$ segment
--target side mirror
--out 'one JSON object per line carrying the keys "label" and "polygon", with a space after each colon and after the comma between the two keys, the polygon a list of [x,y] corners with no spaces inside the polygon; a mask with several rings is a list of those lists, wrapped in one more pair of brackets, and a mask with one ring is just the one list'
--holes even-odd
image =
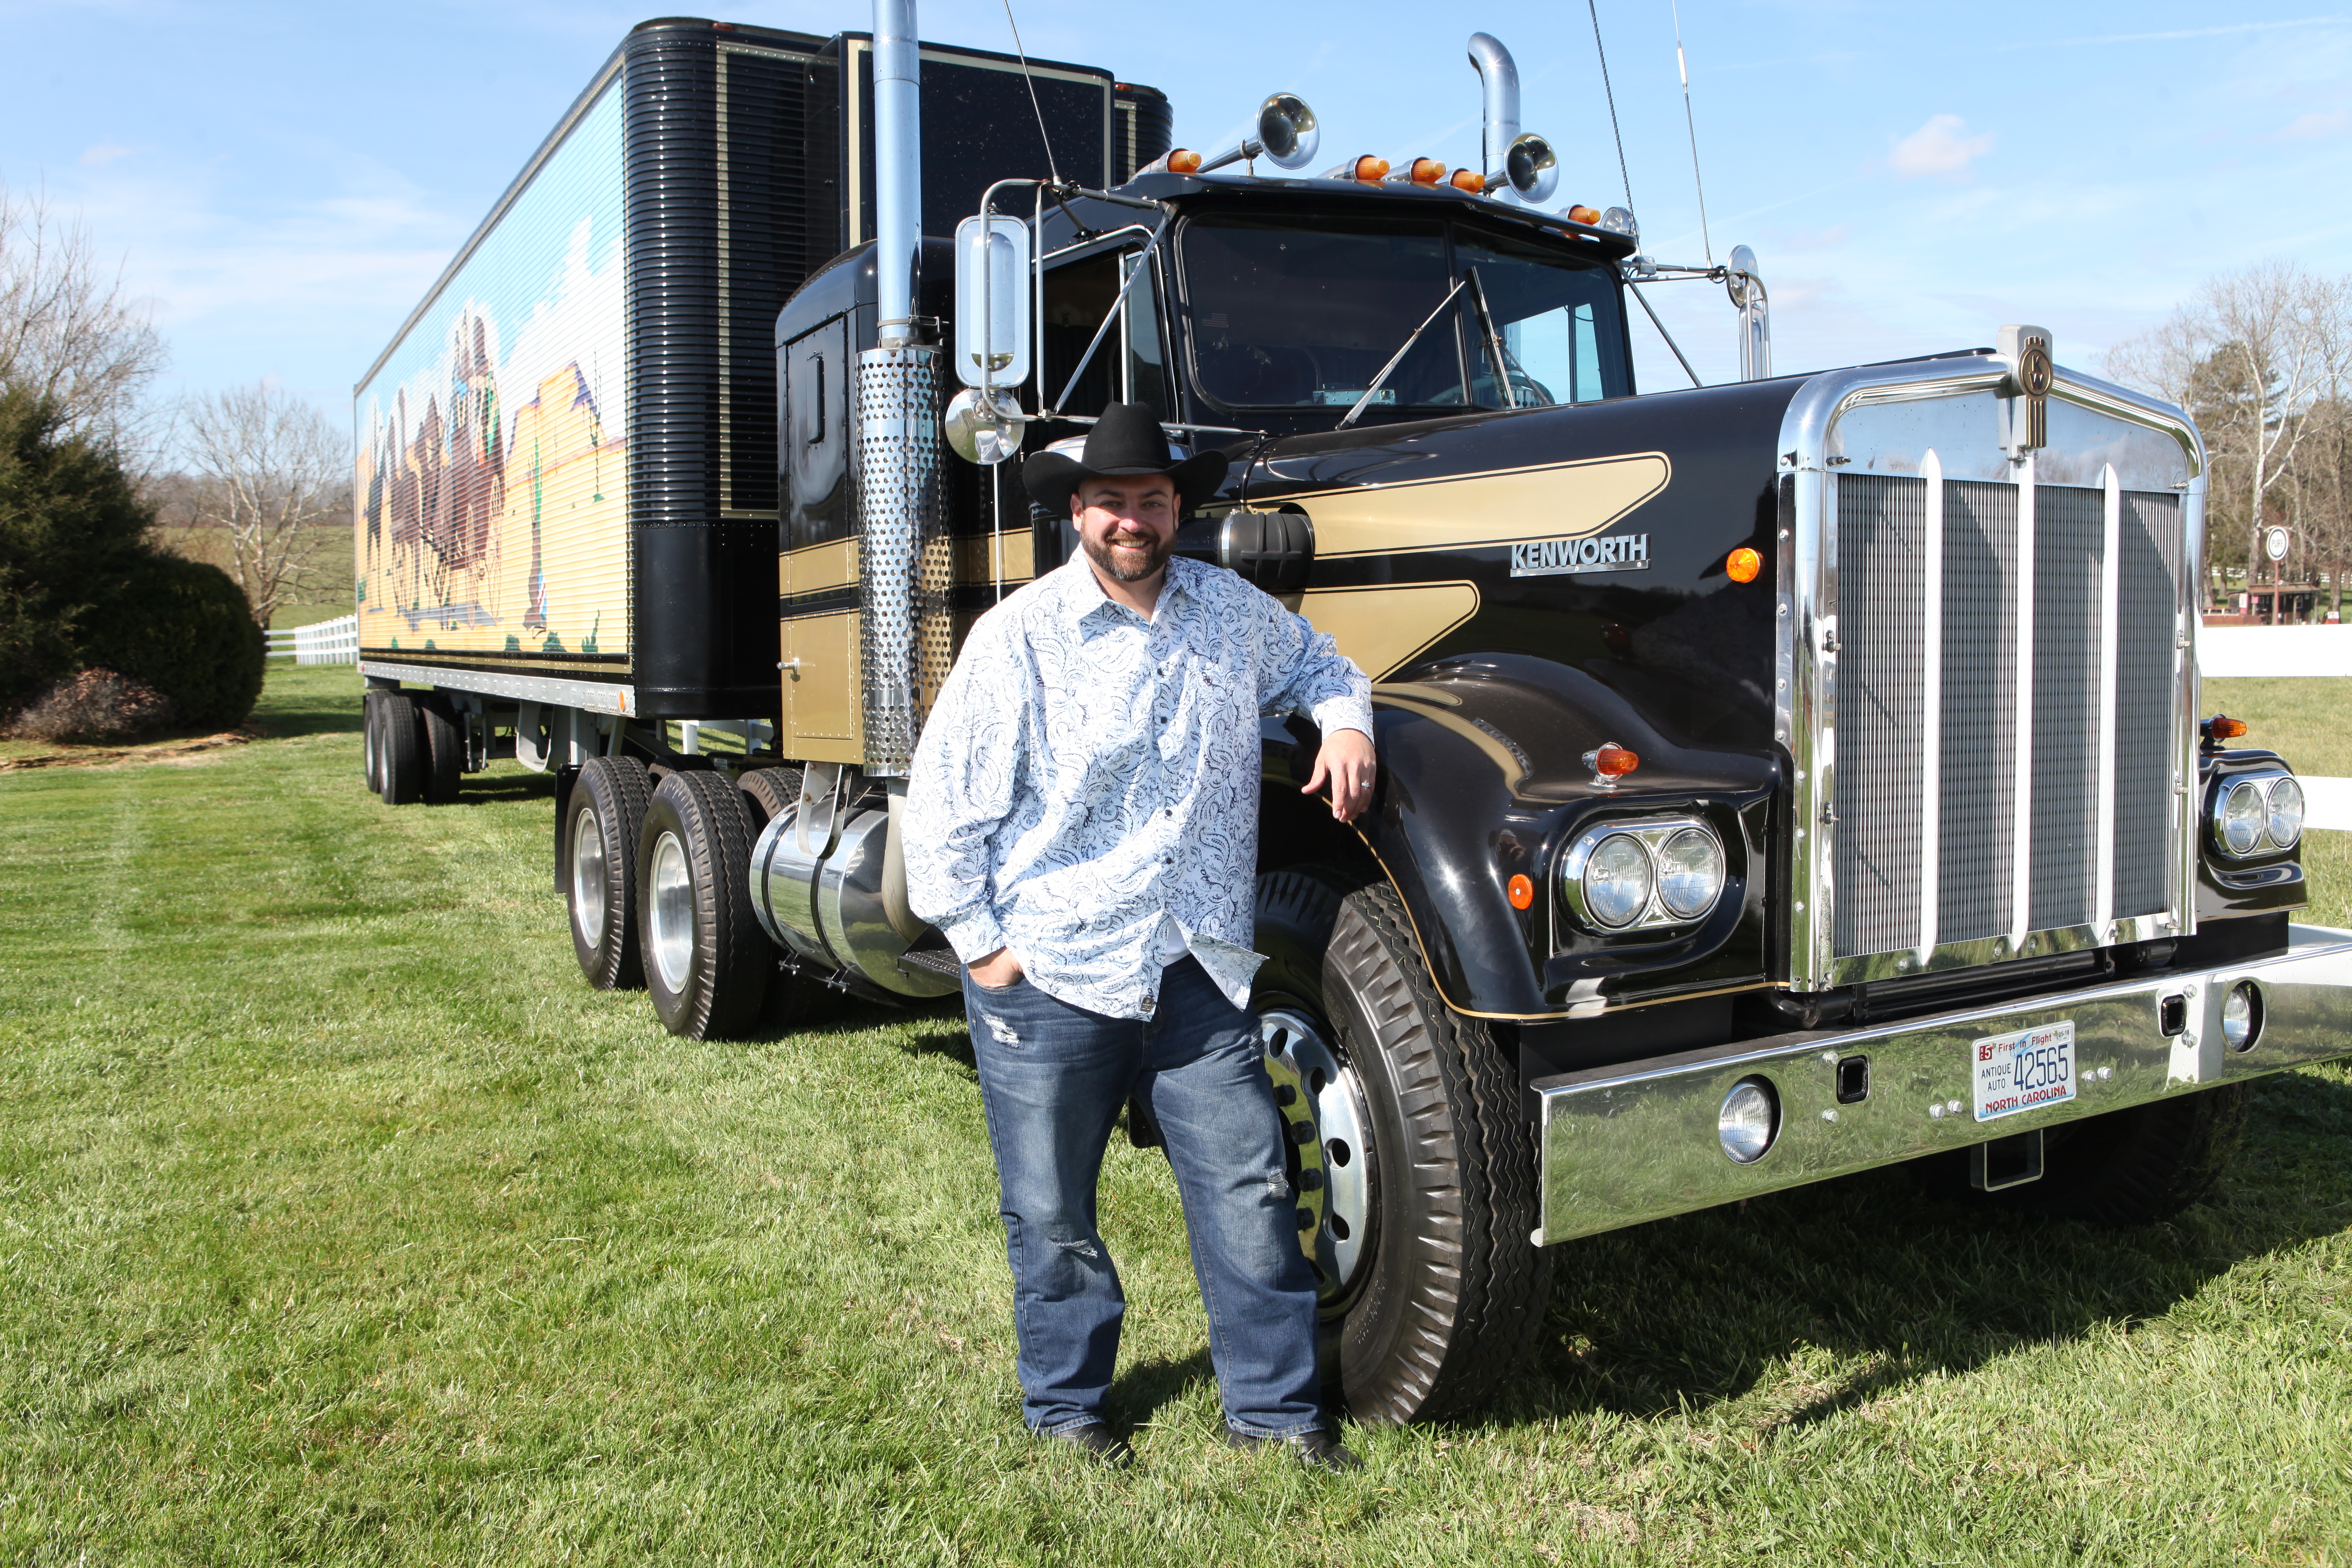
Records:
{"label": "side mirror", "polygon": [[1018,216],[968,217],[959,224],[956,235],[954,368],[959,380],[968,386],[1017,387],[1029,377],[1033,331],[1029,229]]}

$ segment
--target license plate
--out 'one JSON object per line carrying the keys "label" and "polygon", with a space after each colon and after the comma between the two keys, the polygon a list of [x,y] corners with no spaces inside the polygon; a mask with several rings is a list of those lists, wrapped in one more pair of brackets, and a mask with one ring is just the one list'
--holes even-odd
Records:
{"label": "license plate", "polygon": [[1979,1039],[1974,1042],[1975,1120],[1979,1122],[2075,1099],[2074,1025],[2069,1020]]}

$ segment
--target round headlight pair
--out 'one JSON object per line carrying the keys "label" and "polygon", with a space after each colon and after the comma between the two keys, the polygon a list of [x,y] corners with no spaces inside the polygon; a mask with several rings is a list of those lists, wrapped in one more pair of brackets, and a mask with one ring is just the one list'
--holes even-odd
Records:
{"label": "round headlight pair", "polygon": [[2212,820],[2215,840],[2228,855],[2243,858],[2266,850],[2292,849],[2299,840],[2305,818],[2305,794],[2292,775],[2276,774],[2242,778],[2228,783],[2216,798]]}
{"label": "round headlight pair", "polygon": [[1721,898],[1726,880],[1726,859],[1721,844],[1704,824],[1687,821],[1599,826],[1581,835],[1561,864],[1564,889],[1576,913],[1588,923],[1605,931],[1686,923],[1703,918]]}

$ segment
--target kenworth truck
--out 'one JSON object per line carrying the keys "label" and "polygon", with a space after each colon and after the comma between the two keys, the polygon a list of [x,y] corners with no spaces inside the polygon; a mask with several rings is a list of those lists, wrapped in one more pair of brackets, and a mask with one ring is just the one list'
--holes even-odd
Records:
{"label": "kenworth truck", "polygon": [[2196,651],[2206,459],[2181,411],[2057,365],[2048,331],[2010,325],[1991,348],[1774,378],[1764,284],[1746,252],[1713,273],[1741,310],[1743,381],[1641,392],[1629,342],[1654,262],[1625,210],[1548,209],[1559,160],[1519,117],[1510,56],[1483,33],[1470,42],[1486,102],[1481,168],[1360,154],[1316,171],[1322,127],[1297,96],[1276,92],[1236,147],[1179,149],[1164,97],[1105,71],[917,43],[908,0],[880,0],[873,32],[826,38],[691,19],[632,31],[358,387],[358,563],[369,781],[388,804],[446,800],[493,756],[555,776],[555,874],[589,983],[646,989],[667,1028],[695,1037],[757,1029],[771,999],[821,984],[904,1005],[957,992],[956,958],[907,908],[898,803],[923,718],[974,618],[1073,552],[1067,519],[1032,513],[1009,458],[1076,437],[1112,397],[1152,405],[1175,451],[1225,454],[1223,491],[1184,521],[1178,548],[1240,573],[1332,635],[1374,680],[1381,775],[1373,811],[1348,828],[1298,792],[1319,738],[1296,716],[1265,719],[1256,1004],[1293,1152],[1300,1241],[1319,1271],[1334,1389],[1362,1421],[1460,1413],[1492,1394],[1539,1329],[1554,1262],[1576,1237],[1896,1162],[1985,1204],[2123,1225],[2169,1215],[2206,1190],[2242,1121],[2252,1079],[2351,1050],[2352,937],[2300,925],[2302,793],[2285,763],[2200,709]]}

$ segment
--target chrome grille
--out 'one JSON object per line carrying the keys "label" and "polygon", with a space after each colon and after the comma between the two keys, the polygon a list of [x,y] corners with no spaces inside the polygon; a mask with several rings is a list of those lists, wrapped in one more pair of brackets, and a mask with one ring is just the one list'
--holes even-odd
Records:
{"label": "chrome grille", "polygon": [[[2030,514],[2018,484],[1864,472],[1835,477],[1832,502],[1837,646],[1834,717],[1832,956],[1843,960],[2006,940],[1995,956],[2016,951],[2031,934],[2096,927],[2108,919],[2157,914],[2172,907],[2172,776],[2180,668],[2177,648],[2183,524],[2179,496],[2118,491],[2110,563],[2108,491],[2102,487],[2033,484]],[[2021,605],[2018,562],[2030,531],[2031,587]],[[2029,712],[2026,748],[2018,745],[2021,713]],[[2012,852],[2021,826],[2028,853]]]}

